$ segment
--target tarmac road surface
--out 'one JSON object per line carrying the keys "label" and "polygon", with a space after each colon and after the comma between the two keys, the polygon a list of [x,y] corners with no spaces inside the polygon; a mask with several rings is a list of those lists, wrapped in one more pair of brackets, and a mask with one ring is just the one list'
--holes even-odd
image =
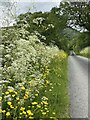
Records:
{"label": "tarmac road surface", "polygon": [[[88,83],[89,80],[89,73],[88,68],[90,64],[89,65],[90,61],[90,60],[84,57],[78,56],[69,56],[68,61],[68,74],[69,84],[69,88],[70,104],[70,117],[73,118],[88,118],[88,84],[89,82],[90,83],[89,81]],[[89,107],[90,109],[90,106]]]}

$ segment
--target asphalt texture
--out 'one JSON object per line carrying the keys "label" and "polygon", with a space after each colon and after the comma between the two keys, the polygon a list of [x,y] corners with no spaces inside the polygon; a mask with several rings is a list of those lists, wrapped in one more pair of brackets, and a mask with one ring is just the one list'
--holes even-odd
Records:
{"label": "asphalt texture", "polygon": [[84,57],[78,56],[69,56],[68,61],[68,74],[69,84],[69,88],[70,104],[70,117],[73,118],[89,118],[90,114],[88,116],[89,111],[88,113],[89,110],[88,107],[90,108],[88,101],[89,100],[88,97],[89,92],[88,91],[88,84],[89,82],[90,83],[89,81],[88,83],[89,80],[89,69],[88,69],[90,64],[90,60]]}

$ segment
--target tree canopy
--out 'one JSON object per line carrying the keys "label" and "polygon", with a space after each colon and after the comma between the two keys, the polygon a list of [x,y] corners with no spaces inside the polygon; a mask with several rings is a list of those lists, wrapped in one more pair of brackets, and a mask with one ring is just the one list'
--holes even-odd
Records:
{"label": "tree canopy", "polygon": [[76,28],[79,27],[79,28],[83,28],[83,29],[88,31],[89,33],[90,31],[90,2],[63,2],[65,3],[61,3],[60,6],[60,7],[64,13],[68,15],[68,26]]}
{"label": "tree canopy", "polygon": [[[90,31],[90,2],[61,2],[59,7],[54,7],[48,12],[33,12],[35,13],[28,12],[19,15],[17,21],[15,22],[17,22],[15,26],[20,29],[21,28],[23,27],[25,29],[30,33],[28,34],[33,34],[37,35],[40,40],[46,44],[49,45],[53,44],[58,46],[60,50],[61,49],[62,49],[68,52],[70,49],[74,49],[78,51],[82,49],[84,47],[86,47],[90,45],[89,43]],[[21,36],[23,36],[22,34]]]}

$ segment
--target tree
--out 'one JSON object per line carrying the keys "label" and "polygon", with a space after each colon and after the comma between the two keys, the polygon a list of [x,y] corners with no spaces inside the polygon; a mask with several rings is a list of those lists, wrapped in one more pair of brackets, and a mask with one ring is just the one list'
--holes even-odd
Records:
{"label": "tree", "polygon": [[30,25],[26,28],[30,33],[34,33],[37,34],[37,35],[41,41],[47,44],[48,45],[52,43],[56,45],[61,49],[66,48],[62,46],[64,45],[64,46],[66,45],[62,43],[63,41],[62,37],[64,36],[62,34],[65,27],[66,27],[67,19],[64,15],[60,15],[58,11],[59,11],[59,8],[53,7],[55,8],[52,8],[50,12],[43,12],[45,13],[40,12],[30,13],[28,12],[24,14],[22,14],[18,16],[18,20],[17,25],[22,27],[22,22],[23,24],[27,24]]}
{"label": "tree", "polygon": [[75,50],[79,51],[83,48],[87,46],[90,46],[89,40],[90,36],[90,2],[61,2],[60,5],[60,10],[62,14],[66,14],[68,17],[67,23],[67,27],[72,28],[78,31],[79,32],[77,37],[77,34],[75,38],[75,35],[70,42],[69,46],[72,46]]}
{"label": "tree", "polygon": [[78,30],[78,29],[83,30],[81,29],[86,30],[88,30],[86,31],[90,33],[90,2],[63,2],[65,3],[61,3],[60,6],[61,7],[63,12],[68,15],[68,26],[75,28]]}
{"label": "tree", "polygon": [[2,25],[3,27],[7,27],[11,25],[13,25],[13,23],[14,23],[16,18],[17,18],[16,12],[16,8],[17,2],[13,1],[15,0],[10,1],[12,0],[6,0],[8,1],[1,2],[2,6],[3,6],[1,10],[2,10],[2,19],[1,17],[2,21]]}

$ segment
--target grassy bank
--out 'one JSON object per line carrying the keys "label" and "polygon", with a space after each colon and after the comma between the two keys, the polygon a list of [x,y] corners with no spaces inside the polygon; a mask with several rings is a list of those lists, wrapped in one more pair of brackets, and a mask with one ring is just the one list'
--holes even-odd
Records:
{"label": "grassy bank", "polygon": [[90,58],[90,47],[89,46],[81,50],[80,55],[81,55],[85,57]]}
{"label": "grassy bank", "polygon": [[51,83],[51,89],[49,89],[46,93],[46,97],[47,95],[49,102],[48,100],[49,106],[49,111],[50,109],[49,116],[53,115],[51,116],[53,117],[55,116],[57,118],[68,118],[69,116],[69,100],[68,96],[67,81],[68,83],[67,79],[68,81],[67,76],[67,58],[63,58],[62,60],[59,56],[57,56],[53,59],[52,60],[50,66],[50,72],[48,76],[48,79]]}
{"label": "grassy bank", "polygon": [[[22,28],[19,29],[7,29],[3,31],[2,30],[3,36],[3,45],[0,45],[0,51],[1,49],[3,55],[2,62],[2,67],[0,68],[2,75],[1,75],[3,79],[0,81],[2,85],[2,94],[0,97],[0,103],[2,103],[2,106],[0,106],[0,112],[2,115],[2,120],[18,120],[25,119],[29,120],[32,119],[49,118],[53,117],[58,118],[65,118],[69,116],[68,113],[68,106],[67,85],[67,65],[66,54],[63,50],[59,50],[58,47],[54,46],[47,46],[41,42],[40,41],[36,35],[30,35],[26,30]],[[21,38],[21,34],[23,35]]]}
{"label": "grassy bank", "polygon": [[[28,36],[28,39],[21,39],[21,37],[18,41],[17,39],[19,32],[17,35],[17,31],[11,29],[11,30],[7,31],[5,35],[3,37],[4,42],[2,46],[1,45],[1,49],[3,52],[3,62],[1,72],[2,70],[2,77],[5,80],[1,80],[2,88],[2,94],[0,97],[0,102],[2,102],[2,108],[0,108],[0,112],[2,115],[2,120],[15,120],[28,119],[26,120],[34,119],[39,120],[37,119],[44,118],[53,118],[51,117],[60,118],[67,118],[69,115],[68,106],[69,104],[67,92],[67,63],[66,54],[62,49],[61,51],[56,47],[52,46],[52,47],[46,45],[40,42],[37,36]],[[9,48],[11,52],[7,53]],[[8,39],[10,34],[11,40]],[[15,38],[12,38],[14,34]],[[6,47],[6,43],[8,43],[7,46]],[[8,45],[9,43],[11,46]],[[7,34],[8,31],[8,36]],[[36,43],[39,42],[38,44]]]}

